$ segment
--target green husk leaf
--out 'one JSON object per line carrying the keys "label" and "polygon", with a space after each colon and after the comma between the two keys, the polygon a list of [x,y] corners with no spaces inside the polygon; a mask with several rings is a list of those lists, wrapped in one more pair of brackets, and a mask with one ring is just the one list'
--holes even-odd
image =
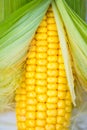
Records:
{"label": "green husk leaf", "polygon": [[74,80],[72,71],[71,58],[69,52],[69,50],[67,44],[67,40],[65,31],[64,27],[63,22],[60,16],[59,11],[54,1],[52,4],[52,5],[54,13],[54,15],[56,20],[57,30],[58,28],[58,33],[60,41],[60,45],[61,47],[64,60],[65,67],[68,83],[71,94],[73,104],[75,105],[75,99],[74,84]]}
{"label": "green husk leaf", "polygon": [[34,35],[36,30],[39,25],[49,6],[51,2],[51,0],[34,0],[30,1],[30,0],[23,6],[22,6],[9,15],[9,17],[5,19],[1,24],[0,22],[0,99],[3,99],[1,100],[0,101],[0,111],[4,110],[8,110],[11,109],[14,103],[14,96],[16,88],[18,88],[22,79],[21,78],[24,72],[24,64],[26,57],[27,52],[29,48],[29,45]]}

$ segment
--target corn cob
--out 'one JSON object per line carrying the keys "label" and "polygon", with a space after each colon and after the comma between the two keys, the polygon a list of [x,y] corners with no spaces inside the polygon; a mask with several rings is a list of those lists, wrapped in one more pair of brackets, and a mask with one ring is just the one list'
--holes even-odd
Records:
{"label": "corn cob", "polygon": [[38,28],[34,38],[31,43],[30,51],[29,51],[27,60],[26,61],[26,70],[24,78],[21,87],[17,90],[16,95],[16,110],[17,122],[18,130],[68,130],[69,125],[70,121],[70,116],[72,108],[72,105],[70,93],[68,86],[64,65],[64,63],[61,50],[55,22],[54,16],[52,10],[52,8],[49,8],[46,15]]}

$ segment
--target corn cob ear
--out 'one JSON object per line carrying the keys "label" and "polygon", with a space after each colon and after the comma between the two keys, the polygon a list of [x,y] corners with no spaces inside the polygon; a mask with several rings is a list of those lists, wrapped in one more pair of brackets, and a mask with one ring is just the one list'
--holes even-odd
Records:
{"label": "corn cob ear", "polygon": [[54,18],[53,12],[51,7],[48,11],[42,22],[37,30],[37,31],[34,38],[31,43],[31,47],[29,53],[28,52],[28,57],[26,61],[26,70],[24,80],[22,83],[21,87],[17,90],[16,99],[16,113],[18,130],[68,130],[69,125],[70,121],[70,117],[72,108],[72,105],[70,93],[68,86],[65,70],[64,65],[64,63],[60,46],[60,44],[57,32],[56,25]]}

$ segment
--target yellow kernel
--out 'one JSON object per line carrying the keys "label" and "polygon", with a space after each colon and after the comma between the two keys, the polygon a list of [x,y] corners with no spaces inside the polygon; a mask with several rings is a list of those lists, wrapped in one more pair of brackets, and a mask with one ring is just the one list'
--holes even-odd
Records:
{"label": "yellow kernel", "polygon": [[37,106],[37,110],[40,111],[46,111],[46,104],[44,103],[38,103]]}
{"label": "yellow kernel", "polygon": [[37,100],[34,98],[31,98],[27,99],[27,104],[32,105],[36,105],[37,104]]}
{"label": "yellow kernel", "polygon": [[61,99],[65,99],[66,93],[65,91],[58,91],[58,98]]}
{"label": "yellow kernel", "polygon": [[35,50],[34,52],[30,53],[30,51],[27,56],[29,58],[35,58],[36,54]]}
{"label": "yellow kernel", "polygon": [[58,59],[58,63],[64,63],[63,57],[61,56],[59,56]]}
{"label": "yellow kernel", "polygon": [[47,93],[48,96],[57,96],[58,92],[55,90],[48,90]]}
{"label": "yellow kernel", "polygon": [[20,108],[16,108],[16,113],[20,115],[25,115],[26,111],[24,108],[18,109]]}
{"label": "yellow kernel", "polygon": [[35,79],[46,79],[47,78],[47,74],[45,73],[36,73],[35,77],[37,78]]}
{"label": "yellow kernel", "polygon": [[46,40],[47,38],[47,34],[45,33],[37,33],[35,36],[36,40],[42,40],[42,39]]}
{"label": "yellow kernel", "polygon": [[[66,84],[60,83],[58,85],[58,90],[61,91],[66,91],[68,88]],[[67,93],[66,94],[67,96]]]}
{"label": "yellow kernel", "polygon": [[35,119],[36,117],[36,113],[33,111],[28,111],[26,114],[26,118],[29,119]]}
{"label": "yellow kernel", "polygon": [[56,130],[62,130],[63,129],[63,125],[61,124],[56,124]]}
{"label": "yellow kernel", "polygon": [[48,62],[57,62],[58,60],[58,56],[54,56],[52,55],[47,57]]}
{"label": "yellow kernel", "polygon": [[49,76],[53,76],[57,77],[58,75],[58,70],[47,70],[47,75]]}
{"label": "yellow kernel", "polygon": [[35,127],[35,120],[26,120],[26,123],[27,127],[31,128],[29,127]]}
{"label": "yellow kernel", "polygon": [[26,90],[27,91],[34,91],[35,89],[35,85],[27,85]]}
{"label": "yellow kernel", "polygon": [[46,104],[48,109],[50,110],[51,109],[56,109],[57,108],[57,104],[55,103],[56,104],[52,103],[48,103]]}
{"label": "yellow kernel", "polygon": [[61,84],[66,84],[67,86],[67,79],[63,77],[58,77],[58,83]]}
{"label": "yellow kernel", "polygon": [[36,126],[43,126],[44,127],[46,123],[46,120],[38,119],[36,121]]}
{"label": "yellow kernel", "polygon": [[53,83],[49,83],[48,85],[47,83],[47,88],[50,89],[54,90],[58,89],[58,84],[56,83],[51,84]]}
{"label": "yellow kernel", "polygon": [[58,98],[56,97],[48,97],[47,102],[48,103],[54,103],[54,104],[58,102]]}
{"label": "yellow kernel", "polygon": [[60,48],[59,50],[59,53],[58,53],[60,57],[62,54],[62,52]]}
{"label": "yellow kernel", "polygon": [[57,109],[50,109],[52,110],[47,110],[47,116],[53,116],[51,117],[57,116]]}
{"label": "yellow kernel", "polygon": [[25,82],[26,84],[30,85],[34,85],[35,83],[35,79],[33,78],[29,78],[31,79],[27,78]]}
{"label": "yellow kernel", "polygon": [[59,67],[59,70],[64,70],[65,66],[64,67],[64,63],[60,63],[58,67]]}
{"label": "yellow kernel", "polygon": [[26,89],[24,88],[18,88],[16,92],[18,94],[23,95],[21,94],[26,94]]}
{"label": "yellow kernel", "polygon": [[48,24],[52,24],[53,23],[54,25],[55,22],[54,17],[49,17],[48,19],[47,17],[47,22]]}
{"label": "yellow kernel", "polygon": [[36,45],[35,44],[31,44],[30,48],[30,52],[27,54],[29,55],[33,52],[37,51],[36,50]]}
{"label": "yellow kernel", "polygon": [[22,101],[26,101],[26,95],[21,95],[20,98]]}
{"label": "yellow kernel", "polygon": [[42,111],[37,111],[36,114],[37,119],[46,119],[46,112]]}
{"label": "yellow kernel", "polygon": [[26,63],[26,64],[31,65],[35,65],[36,63],[36,58],[31,58],[27,60]]}
{"label": "yellow kernel", "polygon": [[36,80],[36,85],[38,86],[39,85],[43,86],[47,85],[47,81],[45,80],[39,79],[41,80]]}
{"label": "yellow kernel", "polygon": [[56,117],[47,117],[46,120],[47,123],[52,124],[56,124]]}
{"label": "yellow kernel", "polygon": [[40,126],[36,126],[35,129],[36,130],[45,130],[45,128]]}
{"label": "yellow kernel", "polygon": [[17,126],[18,124],[18,128],[22,129],[23,130],[27,129],[26,128],[26,126],[25,122],[18,122]]}
{"label": "yellow kernel", "polygon": [[48,30],[51,30],[56,31],[57,30],[56,25],[57,24],[48,24],[47,27]]}
{"label": "yellow kernel", "polygon": [[66,106],[65,111],[67,112],[71,112],[72,110],[72,106]]}
{"label": "yellow kernel", "polygon": [[37,42],[37,46],[47,46],[48,44],[47,40],[38,40]]}
{"label": "yellow kernel", "polygon": [[35,91],[31,91],[27,93],[27,97],[29,98],[33,98],[37,96],[36,95]]}
{"label": "yellow kernel", "polygon": [[[43,52],[43,53],[48,51],[46,50],[48,49],[47,46],[38,46],[36,50],[38,52]],[[43,55],[44,54],[42,54],[42,55]],[[38,58],[38,57],[37,56],[37,58]]]}
{"label": "yellow kernel", "polygon": [[64,116],[65,114],[65,109],[61,109],[63,108],[57,110],[59,111],[57,112],[58,116]]}
{"label": "yellow kernel", "polygon": [[33,72],[26,72],[25,77],[28,78],[34,78],[35,76],[35,72],[31,71]]}
{"label": "yellow kernel", "polygon": [[46,124],[46,130],[55,130],[55,125],[51,124]]}
{"label": "yellow kernel", "polygon": [[59,116],[57,118],[57,123],[59,124],[63,124],[65,120],[66,119],[62,116],[63,117]]}
{"label": "yellow kernel", "polygon": [[20,101],[21,100],[20,96],[21,97],[20,95],[16,95],[15,98],[16,101]]}
{"label": "yellow kernel", "polygon": [[70,119],[71,114],[69,113],[65,113],[65,118],[68,122]]}
{"label": "yellow kernel", "polygon": [[49,62],[47,65],[48,70],[49,69],[54,69],[52,70],[56,69],[54,70],[58,69],[58,63],[56,62],[52,63],[54,62]]}
{"label": "yellow kernel", "polygon": [[57,83],[58,82],[58,78],[56,77],[47,77],[47,82],[50,83]]}
{"label": "yellow kernel", "polygon": [[17,120],[23,122],[27,119],[26,118],[24,115],[17,115]]}
{"label": "yellow kernel", "polygon": [[26,102],[25,101],[21,101],[17,104],[15,105],[20,108],[25,108],[26,106]]}
{"label": "yellow kernel", "polygon": [[36,61],[36,64],[39,65],[44,65],[42,66],[47,65],[47,59],[40,59]]}
{"label": "yellow kernel", "polygon": [[37,98],[38,102],[46,102],[47,98],[47,95],[45,94],[41,94],[37,95]]}
{"label": "yellow kernel", "polygon": [[29,128],[25,130],[35,130],[35,128],[33,127],[29,127]]}
{"label": "yellow kernel", "polygon": [[[45,26],[40,27],[37,30],[38,33],[46,33],[47,32],[47,28]],[[45,21],[44,21],[45,22]],[[45,23],[44,24],[45,24]]]}
{"label": "yellow kernel", "polygon": [[70,121],[64,121],[63,127],[64,126],[65,128],[69,128],[70,124]]}
{"label": "yellow kernel", "polygon": [[42,72],[46,73],[47,69],[47,67],[45,66],[37,66],[36,68],[36,72]]}
{"label": "yellow kernel", "polygon": [[26,111],[34,111],[35,113],[36,109],[36,106],[34,105],[27,105],[26,107]]}
{"label": "yellow kernel", "polygon": [[66,94],[66,99],[70,99],[69,100],[71,99],[70,91],[67,91]]}
{"label": "yellow kernel", "polygon": [[58,36],[57,32],[55,31],[50,31],[48,30],[47,32],[48,36]]}
{"label": "yellow kernel", "polygon": [[[53,55],[53,56],[58,54],[58,50],[56,49],[50,48],[52,49],[49,48],[47,52],[48,55]],[[57,64],[58,64],[58,63],[57,62]]]}
{"label": "yellow kernel", "polygon": [[47,17],[54,17],[54,16],[53,12],[49,11],[47,13]]}
{"label": "yellow kernel", "polygon": [[36,90],[37,93],[46,93],[47,89],[47,87],[43,86],[44,87],[40,86],[36,86],[35,90]]}
{"label": "yellow kernel", "polygon": [[71,106],[71,100],[65,100],[66,106]]}
{"label": "yellow kernel", "polygon": [[65,108],[65,101],[63,100],[58,100],[58,104],[57,102],[58,106],[58,108]]}
{"label": "yellow kernel", "polygon": [[66,74],[64,70],[59,70],[59,76],[66,77]]}
{"label": "yellow kernel", "polygon": [[47,58],[47,53],[39,52],[40,53],[36,53],[36,58],[39,59],[43,59]]}
{"label": "yellow kernel", "polygon": [[47,25],[47,23],[45,19],[43,20],[42,20],[40,24],[40,28],[48,26]]}
{"label": "yellow kernel", "polygon": [[28,65],[26,68],[27,71],[35,71],[36,67],[36,65]]}
{"label": "yellow kernel", "polygon": [[[60,41],[58,40],[58,36],[49,36],[49,37],[47,37],[47,40],[49,43],[52,43],[55,44],[55,43],[58,43]],[[58,47],[58,45],[56,45]],[[56,48],[57,49],[57,48]],[[58,51],[58,50],[57,50]]]}
{"label": "yellow kernel", "polygon": [[[21,87],[25,89],[26,86],[24,82],[22,82]],[[24,81],[25,81],[25,80],[24,79]]]}

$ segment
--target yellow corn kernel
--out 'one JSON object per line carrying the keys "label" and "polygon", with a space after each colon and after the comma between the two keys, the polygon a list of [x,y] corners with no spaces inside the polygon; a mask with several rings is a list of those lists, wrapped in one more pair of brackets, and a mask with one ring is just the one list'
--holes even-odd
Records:
{"label": "yellow corn kernel", "polygon": [[48,62],[57,62],[58,60],[58,56],[54,56],[52,55],[47,57]]}
{"label": "yellow corn kernel", "polygon": [[66,93],[66,99],[69,99],[70,101],[71,97],[70,92],[68,90]]}
{"label": "yellow corn kernel", "polygon": [[33,78],[29,78],[31,79],[27,78],[25,82],[26,82],[27,85],[34,85],[35,83],[35,79]]}
{"label": "yellow corn kernel", "polygon": [[[53,36],[58,36],[57,32],[55,31],[48,31],[50,30],[47,31],[48,37]],[[52,44],[54,44],[53,42]],[[49,42],[49,44],[50,44],[50,43]]]}
{"label": "yellow corn kernel", "polygon": [[37,111],[36,114],[37,119],[46,119],[46,112],[42,111]]}
{"label": "yellow corn kernel", "polygon": [[23,115],[19,115],[18,114],[17,119],[22,122],[26,120],[25,116]]}
{"label": "yellow corn kernel", "polygon": [[36,126],[35,129],[36,130],[45,130],[45,128],[40,126]]}
{"label": "yellow corn kernel", "polygon": [[27,60],[26,64],[31,65],[29,64],[34,65],[36,64],[36,58],[31,58]]}
{"label": "yellow corn kernel", "polygon": [[35,125],[35,120],[33,120],[29,119],[31,120],[26,120],[26,126],[30,128],[31,127],[35,127],[36,123]]}
{"label": "yellow corn kernel", "polygon": [[[44,27],[48,26],[47,25],[47,22],[45,21],[46,17],[43,21],[42,19],[42,23],[41,21],[40,26],[39,28]],[[37,30],[38,32],[38,29]]]}
{"label": "yellow corn kernel", "polygon": [[44,87],[40,86],[37,86],[35,87],[36,93],[46,93],[47,89],[44,85]]}
{"label": "yellow corn kernel", "polygon": [[49,110],[48,108],[47,112],[47,116],[51,116],[54,117],[55,116],[56,118],[57,114],[57,109],[51,109]]}
{"label": "yellow corn kernel", "polygon": [[65,91],[58,91],[58,98],[61,99],[65,99],[66,93]]}
{"label": "yellow corn kernel", "polygon": [[69,113],[65,113],[65,119],[68,121],[70,118],[71,114]]}
{"label": "yellow corn kernel", "polygon": [[50,24],[54,24],[55,22],[54,18],[53,17],[49,17],[47,20],[47,23]]}
{"label": "yellow corn kernel", "polygon": [[65,111],[67,112],[71,112],[72,108],[72,106],[66,106]]}
{"label": "yellow corn kernel", "polygon": [[58,70],[48,70],[47,73],[48,76],[53,76],[57,77],[58,75]]}
{"label": "yellow corn kernel", "polygon": [[46,124],[46,128],[45,126],[46,130],[55,130],[55,125],[51,124]]}
{"label": "yellow corn kernel", "polygon": [[36,90],[35,89],[35,85],[30,85],[32,84],[28,85],[27,84],[26,90],[27,92],[32,91]]}
{"label": "yellow corn kernel", "polygon": [[38,59],[41,58],[39,59],[43,59],[47,58],[47,53],[40,52],[36,54],[36,58]]}
{"label": "yellow corn kernel", "polygon": [[29,119],[35,119],[36,117],[36,113],[33,111],[28,111],[26,114],[26,118]]}
{"label": "yellow corn kernel", "polygon": [[28,98],[35,98],[36,96],[36,95],[35,91],[30,91],[32,92],[28,92],[27,95]]}
{"label": "yellow corn kernel", "polygon": [[[47,51],[48,47],[47,49],[47,46],[40,46],[38,47],[37,47],[36,51],[38,52],[36,53],[42,52],[43,53]],[[43,55],[44,54],[42,54],[42,55]]]}
{"label": "yellow corn kernel", "polygon": [[48,109],[50,110],[51,109],[56,109],[57,108],[57,104],[56,103],[54,104],[52,103],[48,103],[46,104]]}
{"label": "yellow corn kernel", "polygon": [[47,85],[47,81],[45,80],[39,79],[41,80],[36,80],[36,85],[38,86],[42,85],[40,86],[44,86]]}
{"label": "yellow corn kernel", "polygon": [[37,47],[40,46],[47,46],[48,44],[47,40],[45,40],[41,39],[43,40],[38,40],[37,43]]}
{"label": "yellow corn kernel", "polygon": [[58,100],[58,104],[57,102],[58,106],[58,108],[65,108],[65,101],[63,100]]}
{"label": "yellow corn kernel", "polygon": [[64,68],[65,68],[63,63],[62,63],[58,64],[59,71],[60,70],[64,70]]}
{"label": "yellow corn kernel", "polygon": [[63,129],[63,125],[61,124],[56,124],[56,130],[62,130]]}
{"label": "yellow corn kernel", "polygon": [[66,106],[71,106],[71,100],[65,100]]}
{"label": "yellow corn kernel", "polygon": [[58,92],[55,90],[48,90],[47,92],[47,96],[57,96]]}
{"label": "yellow corn kernel", "polygon": [[45,66],[47,64],[47,60],[45,59],[40,59],[36,61],[37,66],[38,65],[42,65]]}
{"label": "yellow corn kernel", "polygon": [[47,74],[45,73],[41,73],[37,72],[35,75],[35,78],[38,79],[46,79],[47,78]]}
{"label": "yellow corn kernel", "polygon": [[26,129],[26,125],[25,122],[18,122],[17,124],[19,129],[25,130]]}
{"label": "yellow corn kernel", "polygon": [[47,69],[47,67],[45,66],[37,66],[36,68],[36,72],[42,72],[46,73]]}
{"label": "yellow corn kernel", "polygon": [[47,82],[50,83],[57,83],[58,82],[58,78],[56,77],[47,77]]}
{"label": "yellow corn kernel", "polygon": [[19,116],[19,113],[21,115],[25,115],[26,111],[24,108],[18,109],[20,108],[16,108],[16,112]]}
{"label": "yellow corn kernel", "polygon": [[36,109],[36,106],[34,105],[27,105],[26,107],[26,111],[34,111],[35,113]]}
{"label": "yellow corn kernel", "polygon": [[67,84],[67,79],[63,77],[59,77],[58,79],[58,83],[61,84]]}
{"label": "yellow corn kernel", "polygon": [[66,77],[66,74],[64,70],[59,70],[59,76]]}
{"label": "yellow corn kernel", "polygon": [[37,119],[36,122],[36,126],[40,126],[44,127],[46,123],[46,120]]}
{"label": "yellow corn kernel", "polygon": [[24,108],[26,107],[25,101],[21,101],[18,103],[16,103],[16,107],[21,108],[19,109]]}
{"label": "yellow corn kernel", "polygon": [[41,39],[46,40],[47,38],[47,37],[46,33],[39,33],[41,34],[37,33],[35,36],[36,40],[43,40]]}
{"label": "yellow corn kernel", "polygon": [[27,104],[32,105],[36,105],[37,104],[37,100],[34,98],[31,98],[27,99]]}
{"label": "yellow corn kernel", "polygon": [[[56,49],[49,48],[47,52],[48,55],[53,55],[53,56],[58,54],[58,50]],[[58,63],[57,62],[57,64],[58,64]]]}
{"label": "yellow corn kernel", "polygon": [[[56,45],[58,48],[57,42],[58,44],[58,37],[56,36],[49,36],[48,38],[47,36],[47,41],[50,43],[56,44]],[[57,51],[58,53],[58,50]],[[57,48],[56,48],[56,49],[57,49]]]}
{"label": "yellow corn kernel", "polygon": [[36,54],[36,52],[31,52],[33,53],[28,53],[27,57],[29,58],[27,59],[31,58],[35,58]]}
{"label": "yellow corn kernel", "polygon": [[55,24],[48,24],[47,27],[48,30],[51,30],[56,31],[57,29]]}
{"label": "yellow corn kernel", "polygon": [[[65,91],[69,88],[68,87],[66,84],[59,83],[58,86],[58,90],[61,91]],[[66,91],[66,96],[67,96],[67,92]]]}
{"label": "yellow corn kernel", "polygon": [[58,116],[64,116],[65,114],[65,107],[64,109],[60,108],[60,110],[59,108],[57,112]]}
{"label": "yellow corn kernel", "polygon": [[[47,32],[47,28],[45,26],[41,26],[43,27],[39,27],[37,30],[38,33],[43,33]],[[45,25],[46,22],[44,20],[44,25]]]}
{"label": "yellow corn kernel", "polygon": [[54,70],[58,69],[58,64],[55,62],[56,63],[50,62],[47,64],[47,68],[50,69],[54,69],[52,70],[56,69]]}
{"label": "yellow corn kernel", "polygon": [[57,119],[57,123],[59,124],[63,124],[65,120],[65,118],[60,116],[58,116]]}
{"label": "yellow corn kernel", "polygon": [[48,85],[47,83],[47,88],[50,89],[54,90],[58,89],[58,84],[56,83],[52,83],[54,84],[49,83]]}
{"label": "yellow corn kernel", "polygon": [[30,127],[27,129],[25,130],[35,130],[35,128],[33,127],[30,128]]}
{"label": "yellow corn kernel", "polygon": [[46,120],[47,123],[50,124],[56,124],[56,117],[47,117]]}
{"label": "yellow corn kernel", "polygon": [[35,72],[31,71],[33,72],[26,72],[25,77],[28,78],[34,78],[35,76]]}
{"label": "yellow corn kernel", "polygon": [[38,103],[37,106],[36,106],[38,111],[46,111],[46,104],[44,103]]}
{"label": "yellow corn kernel", "polygon": [[51,11],[48,11],[47,16],[48,17],[52,17],[53,19],[54,15]]}
{"label": "yellow corn kernel", "polygon": [[58,59],[58,63],[64,63],[63,57],[59,56]]}
{"label": "yellow corn kernel", "polygon": [[48,97],[47,102],[48,103],[54,103],[54,104],[58,102],[58,98],[56,97]]}
{"label": "yellow corn kernel", "polygon": [[34,71],[35,71],[36,67],[36,65],[30,65],[26,67],[26,70],[30,72],[31,70],[31,72]]}
{"label": "yellow corn kernel", "polygon": [[37,95],[37,98],[38,102],[46,102],[47,98],[47,95],[45,94],[41,94]]}

